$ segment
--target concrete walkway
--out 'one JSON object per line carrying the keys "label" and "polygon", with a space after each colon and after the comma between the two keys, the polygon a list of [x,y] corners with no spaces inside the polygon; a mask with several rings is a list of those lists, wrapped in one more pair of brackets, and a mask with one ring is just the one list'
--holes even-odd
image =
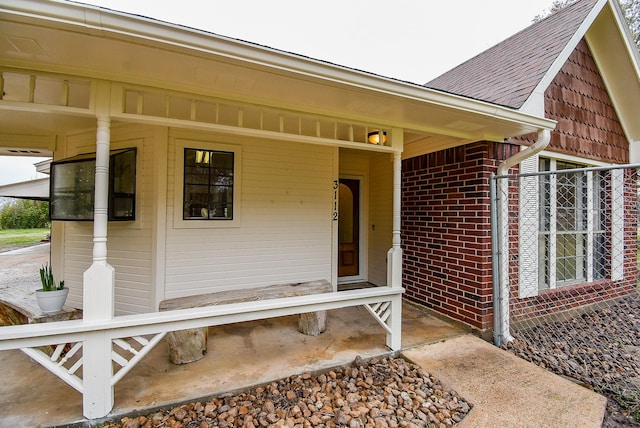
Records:
{"label": "concrete walkway", "polygon": [[402,352],[408,359],[419,365],[437,378],[446,386],[456,391],[475,406],[459,425],[461,428],[500,427],[538,428],[557,427],[601,428],[606,406],[606,398],[574,383],[523,360],[472,335],[464,335],[439,343],[422,346]]}

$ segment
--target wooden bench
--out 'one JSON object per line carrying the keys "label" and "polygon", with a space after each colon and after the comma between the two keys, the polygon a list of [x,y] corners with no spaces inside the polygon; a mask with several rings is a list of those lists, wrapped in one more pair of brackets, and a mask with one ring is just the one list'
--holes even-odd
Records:
{"label": "wooden bench", "polygon": [[[253,302],[262,300],[292,297],[333,292],[333,287],[327,280],[318,280],[309,282],[273,285],[264,287],[216,292],[206,294],[163,300],[159,305],[159,311],[166,311],[245,302]],[[199,360],[206,354],[207,350],[208,327],[175,331],[167,334],[170,361],[175,364],[183,364]],[[326,311],[318,311],[298,314],[298,330],[306,335],[317,336],[326,330]]]}

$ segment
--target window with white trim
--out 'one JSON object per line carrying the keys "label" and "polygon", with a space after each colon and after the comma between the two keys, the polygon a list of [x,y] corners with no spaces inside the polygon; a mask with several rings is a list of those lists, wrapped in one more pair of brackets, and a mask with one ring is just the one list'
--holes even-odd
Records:
{"label": "window with white trim", "polygon": [[554,174],[540,176],[539,207],[538,260],[539,273],[538,278],[538,289],[542,290],[592,281],[605,278],[607,267],[605,242],[606,238],[606,186],[602,174],[596,171],[573,171],[587,166],[571,162],[541,157],[539,163],[539,171],[559,171]]}
{"label": "window with white trim", "polygon": [[175,185],[173,214],[173,228],[230,228],[241,227],[241,180],[242,150],[240,145],[223,143],[182,139],[175,139]]}
{"label": "window with white trim", "polygon": [[184,148],[183,205],[183,220],[234,220],[234,152],[188,148]]}

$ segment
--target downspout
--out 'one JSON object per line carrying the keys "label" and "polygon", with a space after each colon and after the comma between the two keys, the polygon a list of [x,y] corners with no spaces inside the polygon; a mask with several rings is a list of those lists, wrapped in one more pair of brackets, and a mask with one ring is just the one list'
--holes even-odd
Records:
{"label": "downspout", "polygon": [[492,215],[492,223],[496,226],[492,228],[493,257],[492,257],[494,317],[494,345],[499,346],[514,339],[510,334],[509,321],[509,263],[508,259],[509,249],[508,220],[508,207],[509,187],[507,179],[499,179],[507,174],[510,168],[520,163],[524,160],[544,150],[550,142],[551,131],[547,129],[538,130],[538,137],[534,144],[510,157],[499,165],[492,189],[492,202],[495,201],[497,208]]}

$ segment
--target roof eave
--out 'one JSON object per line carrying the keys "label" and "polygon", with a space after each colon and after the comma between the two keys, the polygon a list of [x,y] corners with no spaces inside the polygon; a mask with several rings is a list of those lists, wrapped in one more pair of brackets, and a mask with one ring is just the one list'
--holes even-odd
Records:
{"label": "roof eave", "polygon": [[58,1],[25,0],[0,7],[0,14],[4,12],[27,21],[31,20],[46,21],[47,26],[83,32],[89,35],[100,35],[119,39],[132,40],[179,51],[196,51],[234,62],[351,88],[373,92],[383,97],[420,103],[457,110],[498,122],[507,122],[515,125],[519,134],[541,129],[552,129],[556,126],[553,121],[508,108],[427,88],[423,86],[305,57],[191,28],[83,4]]}

